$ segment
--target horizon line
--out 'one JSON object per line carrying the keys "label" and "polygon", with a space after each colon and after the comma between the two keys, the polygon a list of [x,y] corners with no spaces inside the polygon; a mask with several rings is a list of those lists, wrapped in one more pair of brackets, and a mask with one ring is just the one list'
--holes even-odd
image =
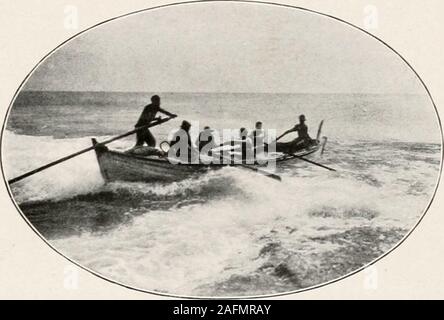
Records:
{"label": "horizon line", "polygon": [[107,91],[105,90],[58,90],[24,89],[19,91],[19,93],[24,92],[51,92],[58,93],[56,92],[75,93],[131,93],[162,94],[284,94],[288,95],[293,94],[299,95],[318,94],[328,94],[332,95],[337,94],[354,94],[377,95],[421,95],[420,93],[386,92],[261,92],[247,91],[243,92],[223,91],[134,91],[112,90]]}

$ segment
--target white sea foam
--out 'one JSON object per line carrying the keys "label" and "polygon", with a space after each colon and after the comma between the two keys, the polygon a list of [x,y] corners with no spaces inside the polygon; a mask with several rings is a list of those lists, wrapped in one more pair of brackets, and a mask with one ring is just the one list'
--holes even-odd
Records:
{"label": "white sea foam", "polygon": [[[238,169],[225,169],[222,174],[233,180],[237,187],[246,191],[243,195],[169,210],[154,210],[136,218],[132,224],[123,226],[106,234],[85,234],[79,237],[62,239],[52,242],[55,246],[78,261],[103,275],[136,287],[178,294],[192,295],[199,287],[229,279],[232,275],[253,273],[265,262],[260,251],[269,243],[279,243],[280,247],[308,257],[312,253],[317,255],[337,249],[338,244],[328,242],[321,244],[309,240],[316,237],[323,237],[362,227],[402,228],[409,229],[414,225],[425,207],[427,199],[397,194],[396,190],[383,189],[327,173],[311,178],[289,177],[282,183]],[[153,190],[162,194],[180,192],[180,189],[158,187]],[[195,183],[207,183],[203,180]]]}
{"label": "white sea foam", "polygon": [[[334,152],[328,153],[322,161],[339,169],[337,174],[298,161],[283,172],[283,183],[278,182],[252,172],[236,168],[227,168],[198,178],[170,184],[116,183],[104,186],[94,154],[91,152],[29,178],[13,186],[12,191],[17,202],[66,199],[76,195],[106,190],[118,194],[121,188],[147,200],[148,207],[138,208],[145,213],[134,218],[131,223],[121,225],[111,231],[59,237],[51,242],[56,248],[81,264],[109,278],[139,288],[186,295],[213,291],[201,289],[226,280],[235,275],[254,274],[268,259],[263,249],[271,244],[276,245],[278,252],[290,252],[303,258],[308,269],[320,262],[312,258],[341,248],[341,244],[325,241],[316,243],[313,238],[340,234],[358,228],[368,227],[372,230],[398,228],[407,231],[415,224],[430,200],[439,167],[435,162],[403,160],[403,151],[385,150],[382,145],[370,150],[364,155],[377,163],[371,167],[355,169],[363,154],[336,143]],[[6,131],[4,142],[4,163],[6,176],[10,178],[91,144],[88,138],[56,140],[50,137],[22,136]],[[199,195],[202,189],[214,183],[222,184],[206,199],[180,206],[150,209],[149,202],[152,196],[174,198]],[[112,146],[123,150],[133,142],[127,139]],[[417,192],[408,192],[418,182]],[[348,154],[351,158],[343,158],[340,153]],[[234,191],[219,195],[226,189]],[[439,154],[433,154],[434,159],[439,159]],[[34,151],[37,144],[39,152]]]}
{"label": "white sea foam", "polygon": [[[89,152],[43,171],[16,183],[11,186],[15,200],[20,203],[25,201],[54,200],[91,192],[101,187],[103,183],[94,153]],[[90,139],[85,138],[67,139],[56,139],[44,136],[40,137],[19,135],[9,131],[5,131],[3,141],[3,162],[5,175],[8,180],[41,166],[92,145]]]}

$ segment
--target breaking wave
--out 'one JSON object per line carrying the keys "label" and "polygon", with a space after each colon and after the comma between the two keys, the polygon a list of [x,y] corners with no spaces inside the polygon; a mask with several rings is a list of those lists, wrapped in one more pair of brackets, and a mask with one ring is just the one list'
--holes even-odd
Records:
{"label": "breaking wave", "polygon": [[[337,278],[360,267],[376,258],[394,246],[416,223],[429,202],[435,186],[440,163],[440,145],[422,145],[394,142],[367,142],[359,141],[344,143],[332,141],[321,163],[337,168],[338,172],[333,173],[302,162],[288,163],[276,172],[284,177],[282,183],[254,173],[236,168],[227,168],[195,178],[168,184],[152,184],[119,182],[104,184],[93,152],[87,153],[13,185],[11,189],[15,199],[26,216],[55,248],[86,267],[116,281],[142,289],[186,295],[220,296],[261,294],[294,290]],[[7,178],[12,178],[28,170],[90,145],[89,138],[61,139],[20,135],[6,131],[4,141],[4,167]],[[131,145],[131,140],[124,140],[111,147],[123,149]],[[32,151],[35,145],[39,145],[39,152]]]}

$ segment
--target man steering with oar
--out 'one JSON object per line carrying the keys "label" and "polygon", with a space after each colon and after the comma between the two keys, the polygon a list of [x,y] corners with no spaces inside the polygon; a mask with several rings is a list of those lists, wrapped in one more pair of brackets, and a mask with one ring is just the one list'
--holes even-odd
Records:
{"label": "man steering with oar", "polygon": [[[135,126],[136,128],[146,126],[155,120],[158,112],[162,113],[170,117],[176,117],[178,116],[165,110],[160,107],[161,103],[161,98],[157,95],[151,96],[151,104],[146,105]],[[151,132],[147,126],[145,128],[138,130],[136,134],[136,144],[134,148],[141,147],[146,143],[150,147],[156,147],[156,140]]]}

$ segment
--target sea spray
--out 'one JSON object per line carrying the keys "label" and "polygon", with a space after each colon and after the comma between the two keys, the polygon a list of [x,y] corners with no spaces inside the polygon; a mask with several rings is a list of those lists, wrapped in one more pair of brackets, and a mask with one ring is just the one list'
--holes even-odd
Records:
{"label": "sea spray", "polygon": [[[138,216],[129,224],[120,226],[111,232],[96,234],[86,233],[77,238],[65,238],[53,242],[63,252],[67,252],[78,261],[108,277],[139,287],[177,294],[211,294],[221,289],[212,285],[225,283],[229,288],[238,277],[255,277],[259,274],[263,280],[268,273],[272,277],[287,277],[280,262],[288,260],[287,272],[297,274],[295,262],[287,257],[299,257],[298,265],[314,279],[318,262],[315,257],[322,257],[336,251],[341,258],[343,248],[367,247],[368,236],[390,240],[387,248],[381,244],[382,248],[387,249],[401,239],[404,232],[413,226],[422,212],[427,199],[419,202],[417,196],[404,195],[400,197],[394,192],[353,179],[353,177],[314,171],[314,177],[285,176],[285,183],[279,183],[237,168],[226,168],[213,177],[192,182],[188,181],[179,188],[155,187],[149,191],[140,185],[135,188],[147,195],[155,193],[169,197],[180,197],[187,185],[192,191],[190,197],[197,191],[195,184],[202,188],[214,182],[219,174],[232,182],[221,188],[236,188],[236,193],[225,192],[222,200],[216,194],[202,202],[179,207],[174,206],[160,210],[145,209],[145,213]],[[351,260],[346,270],[379,253],[378,249],[368,256],[364,255]],[[283,289],[279,284],[274,287],[267,283],[267,287],[254,292],[268,292]],[[249,285],[245,284],[239,291],[247,294],[253,292]],[[388,238],[387,230],[393,230],[392,237]],[[109,262],[106,266],[102,265],[104,260]],[[299,287],[292,282],[293,289]],[[121,248],[128,248],[122,253]]]}
{"label": "sea spray", "polygon": [[[171,130],[178,128],[182,119],[197,120],[216,129],[250,127],[258,120],[264,121],[265,128],[278,128],[278,134],[293,126],[302,111],[308,116],[309,133],[313,136],[319,122],[326,119],[323,134],[329,138],[324,157],[315,160],[338,170],[334,173],[297,160],[281,165],[276,173],[283,177],[282,183],[240,168],[228,168],[172,184],[119,182],[104,184],[93,151],[40,173],[11,186],[12,194],[23,213],[40,233],[62,253],[82,265],[113,280],[142,289],[176,294],[209,296],[265,294],[296,290],[332,280],[362,267],[393,248],[418,221],[429,203],[436,186],[441,162],[440,136],[435,113],[427,96],[397,95],[327,95],[187,94],[164,94],[163,101],[170,111],[176,111],[182,117],[152,130],[159,142],[165,140]],[[131,129],[150,94],[114,93],[73,93],[68,102],[59,100],[70,95],[53,93],[51,105],[39,100],[39,93],[30,93],[29,103],[13,106],[2,143],[3,168],[7,179],[91,145],[91,136],[101,140]],[[122,151],[134,146],[134,136],[111,143],[108,148]]]}

